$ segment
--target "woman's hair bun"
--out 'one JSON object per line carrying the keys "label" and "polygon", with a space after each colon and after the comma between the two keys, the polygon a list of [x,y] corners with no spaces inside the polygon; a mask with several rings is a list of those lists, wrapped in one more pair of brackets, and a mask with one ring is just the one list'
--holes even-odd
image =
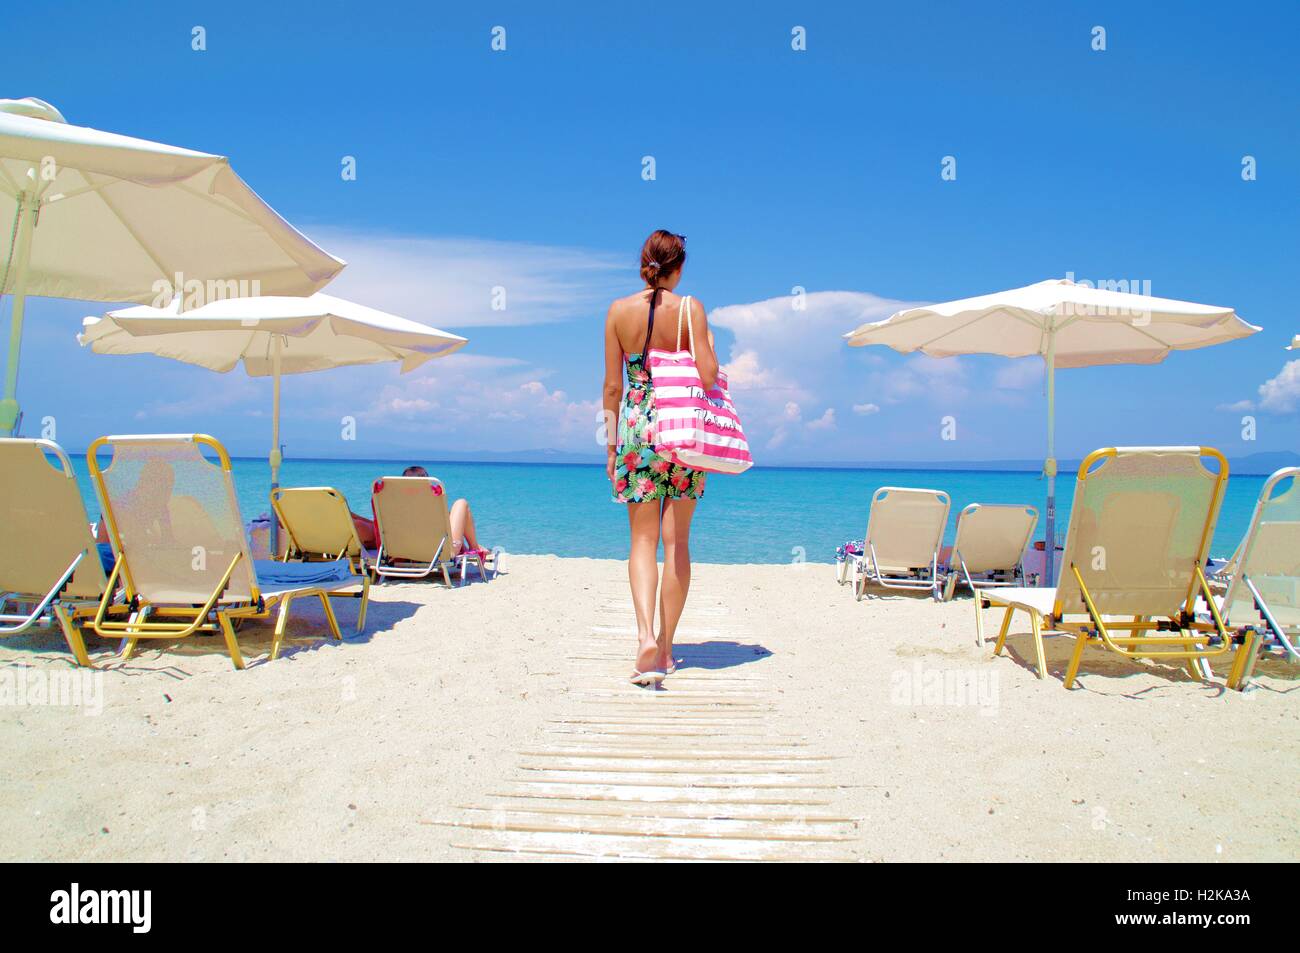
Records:
{"label": "woman's hair bun", "polygon": [[657,287],[658,278],[662,275],[669,275],[681,268],[685,261],[685,237],[660,229],[652,233],[647,239],[642,248],[640,274],[644,281],[652,287]]}

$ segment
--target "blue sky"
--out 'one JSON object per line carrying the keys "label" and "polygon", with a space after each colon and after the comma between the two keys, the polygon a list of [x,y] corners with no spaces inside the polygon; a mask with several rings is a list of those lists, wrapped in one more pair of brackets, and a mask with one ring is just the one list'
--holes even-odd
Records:
{"label": "blue sky", "polygon": [[[1036,458],[1043,450],[1043,387],[1036,363],[977,357],[937,361],[842,345],[840,334],[903,303],[946,300],[1062,276],[1149,281],[1153,294],[1231,306],[1265,331],[1244,342],[1173,356],[1161,366],[1069,370],[1058,375],[1058,455],[1068,458],[1108,444],[1203,443],[1237,454],[1297,448],[1300,365],[1282,348],[1300,328],[1292,281],[1300,248],[1295,4],[1104,3],[858,3],[366,5],[319,2],[66,4],[56,41],[9,45],[2,96],[48,99],[72,122],[228,155],[243,178],[291,222],[350,265],[328,290],[469,336],[465,352],[402,377],[392,368],[346,369],[285,380],[283,434],[290,455],[374,456],[547,447],[594,454],[604,303],[635,288],[639,242],[655,226],[686,233],[690,258],[683,287],[715,311],[719,349],[760,462]],[[81,318],[106,306],[36,298],[30,305],[20,395],[29,423],[53,415],[61,442],[75,450],[105,431],[209,431],[238,453],[263,454],[269,439],[270,384],[147,358],[85,354],[73,338]],[[5,14],[11,36],[51,37],[47,12],[20,3]],[[799,286],[815,294],[803,313],[775,301]],[[940,418],[957,417],[958,440],[940,440]],[[357,441],[340,441],[342,416],[358,419]],[[806,27],[807,51],[791,50],[792,27]],[[1257,418],[1257,440],[1242,441],[1243,415]],[[488,307],[496,285],[508,290],[504,313]],[[191,50],[192,27],[206,28],[207,51]],[[956,181],[940,178],[942,157],[956,157]],[[491,29],[506,28],[506,51],[491,51]],[[1242,181],[1241,161],[1255,156],[1258,180]],[[340,177],[343,156],[356,157],[356,181]],[[1092,50],[1093,27],[1106,28],[1106,50]],[[644,155],[655,157],[656,180],[641,178]]]}

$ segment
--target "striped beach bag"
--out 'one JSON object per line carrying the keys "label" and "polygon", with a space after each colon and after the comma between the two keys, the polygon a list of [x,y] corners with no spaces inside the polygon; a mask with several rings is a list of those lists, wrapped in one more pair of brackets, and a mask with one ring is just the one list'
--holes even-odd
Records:
{"label": "striped beach bag", "polygon": [[[729,394],[726,375],[720,369],[713,387],[704,391],[696,364],[692,325],[690,319],[690,296],[685,296],[679,304],[676,349],[672,352],[656,349],[647,351],[647,362],[654,392],[654,425],[653,446],[658,455],[679,465],[710,472],[733,474],[744,472],[753,462],[739,418]],[[686,325],[689,350],[681,350],[682,323]],[[650,327],[654,323],[652,305]]]}

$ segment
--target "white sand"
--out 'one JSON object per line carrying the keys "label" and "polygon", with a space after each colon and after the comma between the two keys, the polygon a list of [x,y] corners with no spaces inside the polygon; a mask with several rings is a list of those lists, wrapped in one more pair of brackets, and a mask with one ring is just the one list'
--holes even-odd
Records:
{"label": "white sand", "polygon": [[[625,685],[633,639],[604,630],[631,624],[622,562],[515,556],[497,581],[449,591],[431,584],[377,586],[365,635],[329,645],[318,608],[295,607],[298,641],[284,659],[234,671],[218,638],[144,650],[128,664],[112,662],[108,644],[89,640],[98,663],[105,664],[102,713],[90,716],[80,707],[31,704],[0,706],[0,737],[8,767],[0,781],[0,858],[7,860],[490,860],[510,857],[459,849],[467,831],[435,822],[461,819],[522,776],[523,751],[556,742],[554,721],[616,705],[642,706],[646,693]],[[827,566],[709,566],[699,566],[680,644],[718,641],[707,670],[686,668],[667,688],[741,684],[763,701],[762,730],[802,738],[826,761],[833,810],[858,819],[844,851],[865,860],[1294,860],[1300,853],[1300,690],[1300,671],[1261,662],[1259,688],[1242,696],[1214,683],[1194,684],[1181,669],[1130,664],[1094,650],[1086,654],[1080,690],[1065,691],[1059,678],[1071,641],[1048,640],[1049,679],[1038,680],[1024,662],[1027,625],[1015,626],[1010,658],[975,647],[971,600],[942,605],[902,596],[857,604]],[[0,675],[32,683],[71,668],[56,633],[0,642]],[[946,700],[926,694],[945,672],[984,692]],[[266,653],[269,629],[263,625],[240,633],[248,657]],[[688,752],[727,741],[684,736],[664,743]],[[355,603],[338,609],[345,629],[355,620]]]}

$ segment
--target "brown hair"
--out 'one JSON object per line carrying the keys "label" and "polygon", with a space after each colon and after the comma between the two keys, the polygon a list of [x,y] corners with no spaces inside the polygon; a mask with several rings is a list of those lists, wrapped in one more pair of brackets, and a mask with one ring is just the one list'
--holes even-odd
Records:
{"label": "brown hair", "polygon": [[686,260],[685,236],[675,234],[663,229],[657,229],[646,239],[641,252],[640,275],[651,289],[658,290],[660,276],[667,275],[681,268]]}

